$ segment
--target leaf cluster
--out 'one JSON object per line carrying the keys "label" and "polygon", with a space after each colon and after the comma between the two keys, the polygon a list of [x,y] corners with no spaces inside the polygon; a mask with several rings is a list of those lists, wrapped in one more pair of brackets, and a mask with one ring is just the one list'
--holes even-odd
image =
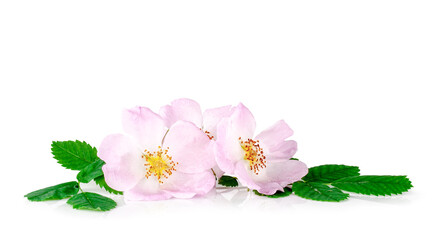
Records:
{"label": "leaf cluster", "polygon": [[308,174],[299,181],[292,184],[292,190],[294,194],[303,198],[319,201],[337,202],[345,200],[349,198],[349,194],[344,192],[349,192],[367,195],[382,196],[396,194],[400,194],[408,191],[412,186],[410,180],[405,176],[379,175],[360,175],[360,169],[355,166],[328,164],[309,168]]}
{"label": "leaf cluster", "polygon": [[85,142],[76,140],[77,141],[53,141],[51,147],[52,153],[57,162],[67,169],[79,171],[77,175],[77,181],[68,182],[37,190],[25,195],[30,201],[36,201],[57,200],[70,197],[67,203],[73,206],[74,209],[82,209],[102,211],[107,211],[116,207],[116,202],[111,199],[95,193],[83,192],[80,187],[79,183],[88,183],[93,180],[99,186],[110,193],[117,194],[122,194],[122,192],[115,190],[108,186],[104,178],[102,168],[105,163],[97,155],[97,149]]}
{"label": "leaf cluster", "polygon": [[360,175],[360,169],[356,166],[352,166],[332,164],[328,164],[309,168],[308,174],[299,181],[295,182],[284,189],[284,192],[278,191],[272,195],[264,195],[255,190],[254,193],[260,196],[264,196],[272,198],[286,197],[293,193],[298,196],[303,198],[317,201],[338,202],[348,199],[350,195],[347,192],[357,193],[367,195],[383,196],[395,194],[400,194],[408,191],[412,186],[410,180],[405,176],[377,175]]}

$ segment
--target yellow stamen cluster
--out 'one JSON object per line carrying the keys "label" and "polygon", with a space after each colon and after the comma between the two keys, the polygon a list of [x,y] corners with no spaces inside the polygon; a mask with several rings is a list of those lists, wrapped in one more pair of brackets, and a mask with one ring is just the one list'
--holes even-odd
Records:
{"label": "yellow stamen cluster", "polygon": [[255,140],[249,139],[245,141],[243,141],[240,136],[239,138],[240,144],[242,148],[245,152],[244,159],[248,161],[249,162],[250,170],[252,170],[257,176],[259,171],[259,170],[265,168],[266,166],[266,156],[263,155],[263,150],[259,145],[259,140]]}
{"label": "yellow stamen cluster", "polygon": [[165,183],[161,180],[164,178],[168,178],[172,173],[172,171],[176,171],[175,167],[177,164],[176,162],[172,161],[172,157],[168,155],[169,148],[164,150],[159,146],[157,151],[152,152],[145,150],[142,156],[146,162],[144,165],[146,168],[146,178],[148,178],[152,175],[156,176],[159,183]]}

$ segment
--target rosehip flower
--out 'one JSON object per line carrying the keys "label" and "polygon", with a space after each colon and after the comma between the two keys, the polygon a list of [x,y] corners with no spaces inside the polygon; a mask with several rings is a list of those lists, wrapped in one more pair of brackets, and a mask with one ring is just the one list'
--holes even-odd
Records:
{"label": "rosehip flower", "polygon": [[218,126],[218,137],[216,141],[216,160],[219,166],[226,174],[237,177],[240,183],[263,194],[269,195],[273,194],[278,190],[282,191],[285,186],[299,180],[308,173],[308,167],[302,162],[294,160],[289,160],[295,153],[297,149],[297,145],[295,141],[286,139],[293,135],[293,131],[283,120],[279,121],[269,128],[260,133],[254,138],[255,125],[255,120],[252,114],[243,104],[239,104],[234,110],[231,116],[222,120]]}
{"label": "rosehip flower", "polygon": [[108,185],[116,190],[123,191],[126,200],[157,200],[168,199],[172,197],[181,198],[189,198],[199,195],[204,195],[214,187],[215,181],[211,168],[215,165],[214,155],[211,141],[200,129],[190,122],[178,121],[170,126],[169,130],[161,116],[144,107],[139,107],[123,111],[123,128],[127,135],[115,134],[107,136],[100,145],[98,155],[106,163],[103,167],[104,176]]}
{"label": "rosehip flower", "polygon": [[172,101],[170,105],[166,105],[160,108],[159,114],[162,116],[165,121],[167,127],[171,126],[176,122],[180,120],[192,122],[204,132],[206,133],[208,137],[212,140],[216,139],[217,130],[217,126],[220,121],[224,118],[229,117],[233,112],[232,106],[229,105],[221,107],[208,109],[202,113],[201,107],[196,101],[186,98],[176,99],[177,100]]}
{"label": "rosehip flower", "polygon": [[[216,108],[207,109],[202,113],[201,107],[196,101],[186,98],[176,99],[177,100],[172,101],[170,105],[166,105],[160,108],[159,114],[164,118],[167,127],[172,126],[176,122],[180,120],[191,122],[195,124],[198,127],[207,135],[210,140],[215,140],[217,137],[217,127],[220,121],[224,118],[228,117],[232,114],[233,110],[231,105],[224,106]],[[219,166],[214,166],[212,169],[216,177],[218,178],[222,176],[224,172],[220,170]]]}

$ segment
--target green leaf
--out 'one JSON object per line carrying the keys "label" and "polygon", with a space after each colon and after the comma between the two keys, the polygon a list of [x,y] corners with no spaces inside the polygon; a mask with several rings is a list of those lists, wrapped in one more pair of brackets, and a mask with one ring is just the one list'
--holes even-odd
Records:
{"label": "green leaf", "polygon": [[368,195],[382,196],[394,194],[400,194],[409,190],[412,186],[411,181],[405,176],[374,175],[364,175],[360,176],[349,177],[337,180],[332,183],[332,185],[345,191],[363,194]]}
{"label": "green leaf", "polygon": [[107,185],[106,181],[105,180],[103,174],[102,176],[96,177],[94,180],[98,186],[99,186],[108,192],[114,194],[118,195],[122,195],[123,193],[123,192],[115,190]]}
{"label": "green leaf", "polygon": [[80,182],[84,183],[88,183],[93,179],[103,175],[102,166],[106,163],[100,159],[97,159],[96,161],[90,164],[80,171],[77,175],[77,180]]}
{"label": "green leaf", "polygon": [[308,174],[304,177],[302,179],[307,182],[313,182],[330,183],[336,180],[346,177],[354,176],[358,176],[360,169],[356,166],[339,165],[331,164],[327,164],[309,168]]}
{"label": "green leaf", "polygon": [[219,184],[227,187],[234,187],[238,186],[238,183],[237,178],[229,176],[223,175],[218,181]]}
{"label": "green leaf", "polygon": [[348,198],[349,194],[343,192],[339,189],[334,187],[330,187],[324,184],[315,182],[305,182],[299,181],[292,184],[292,190],[294,194],[303,198],[319,201],[337,202],[342,201]]}
{"label": "green leaf", "polygon": [[72,196],[78,193],[79,189],[79,187],[78,182],[72,181],[73,182],[68,182],[56,185],[38,190],[32,192],[25,195],[24,197],[28,198],[28,200],[33,201],[34,201],[57,200]]}
{"label": "green leaf", "polygon": [[84,192],[76,195],[70,198],[67,202],[68,204],[72,205],[74,209],[94,210],[101,211],[107,211],[112,209],[116,207],[116,205],[117,205],[115,201],[111,199],[95,193],[88,192]]}
{"label": "green leaf", "polygon": [[297,158],[290,158],[290,160],[294,160],[299,161],[299,159]]}
{"label": "green leaf", "polygon": [[90,164],[97,160],[97,149],[92,147],[84,141],[82,142],[77,140],[75,141],[53,141],[51,147],[52,153],[55,159],[57,159],[60,164],[64,167],[68,169],[75,170],[81,170]]}
{"label": "green leaf", "polygon": [[267,195],[259,193],[257,190],[253,190],[253,191],[256,195],[269,197],[270,198],[277,198],[286,197],[290,195],[291,195],[292,191],[291,188],[287,187],[285,187],[283,192],[281,191],[277,191],[275,194],[271,195]]}

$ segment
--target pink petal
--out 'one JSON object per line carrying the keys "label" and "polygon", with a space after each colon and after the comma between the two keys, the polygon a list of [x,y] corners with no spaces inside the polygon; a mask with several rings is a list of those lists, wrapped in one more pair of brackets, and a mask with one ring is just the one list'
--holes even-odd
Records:
{"label": "pink petal", "polygon": [[230,129],[231,121],[228,119],[223,119],[218,126],[218,135],[217,139],[215,143],[215,152],[216,160],[217,164],[220,169],[228,174],[234,174],[235,170],[235,164],[240,161],[244,160],[244,151],[241,147],[240,142],[237,135]]}
{"label": "pink petal", "polygon": [[134,137],[141,147],[148,150],[154,150],[161,145],[162,140],[167,130],[167,129],[162,118],[158,115],[153,112],[148,108],[142,107],[138,107],[130,109],[124,111],[122,119],[123,124],[123,128],[130,136]]}
{"label": "pink petal", "polygon": [[213,142],[200,129],[190,122],[179,121],[172,125],[164,140],[163,149],[170,147],[168,155],[172,156],[172,161],[178,163],[176,170],[187,173],[194,173],[203,172],[212,168],[215,164],[215,158],[213,148]]}
{"label": "pink petal", "polygon": [[160,189],[160,184],[156,178],[152,177],[148,178],[150,179],[145,178],[141,179],[136,186],[135,186],[129,190],[124,192],[124,196],[126,200],[140,200],[138,201],[147,200],[163,200],[168,199],[172,197],[172,195]]}
{"label": "pink petal", "polygon": [[304,163],[299,161],[291,160],[287,160],[285,161],[276,161],[268,162],[266,167],[260,170],[258,175],[254,174],[248,167],[248,164],[244,162],[238,162],[235,167],[235,171],[233,175],[237,177],[241,184],[247,186],[248,188],[256,190],[262,194],[271,195],[278,191],[283,191],[283,188],[289,184],[298,181],[308,173],[308,169]]}
{"label": "pink petal", "polygon": [[230,106],[225,106],[217,108],[207,109],[203,114],[203,129],[204,131],[208,131],[210,134],[216,138],[217,132],[217,127],[221,120],[228,117],[232,114],[233,110],[232,106],[228,105]]}
{"label": "pink petal", "polygon": [[266,156],[268,161],[272,161],[278,159],[288,160],[289,159],[296,153],[297,149],[297,144],[295,141],[291,140],[288,140],[281,142],[278,144],[274,145],[270,148],[269,149],[264,147],[265,156]]}
{"label": "pink petal", "polygon": [[213,167],[212,170],[214,173],[216,178],[218,179],[225,173],[220,169],[221,168],[217,165]]}
{"label": "pink petal", "polygon": [[238,178],[238,179],[242,185],[246,186],[251,189],[259,189],[260,187],[253,178],[254,178],[254,174],[253,172],[249,170],[249,164],[245,161],[243,162],[237,162],[235,165],[235,169],[233,174],[232,175]]}
{"label": "pink petal", "polygon": [[[308,168],[303,162],[294,160],[289,160],[285,161],[272,161],[267,163],[267,167],[259,172],[258,176],[254,176],[254,179],[259,186],[258,192],[265,194],[274,194],[278,190],[283,191],[282,187],[284,187],[294,182],[298,181],[308,173]],[[281,187],[276,187],[278,185]]]}
{"label": "pink petal", "polygon": [[102,169],[103,169],[105,179],[108,185],[113,188],[120,191],[124,191],[132,187],[144,176],[145,172],[144,163],[141,157],[141,152],[137,149],[132,141],[129,137],[119,134],[107,136],[102,142],[99,148],[98,153],[99,158],[106,162]]}
{"label": "pink petal", "polygon": [[228,131],[229,131],[233,132],[230,134],[237,136],[237,138],[240,137],[243,139],[253,138],[255,129],[256,127],[256,123],[254,118],[250,110],[240,103],[234,110],[232,114],[229,118],[230,121],[228,125]]}
{"label": "pink petal", "polygon": [[235,170],[235,164],[240,161],[243,162],[244,158],[244,151],[241,147],[239,138],[241,137],[243,140],[252,139],[255,128],[255,120],[251,112],[244,105],[240,103],[234,110],[230,117],[222,119],[218,125],[217,130],[216,151],[215,151],[217,163],[221,170],[229,174],[233,174]]}
{"label": "pink petal", "polygon": [[271,148],[275,145],[279,144],[285,140],[287,138],[293,135],[293,130],[288,126],[284,120],[280,120],[273,125],[256,136],[255,139],[261,140],[260,141],[260,145],[264,147]]}
{"label": "pink petal", "polygon": [[196,195],[204,195],[210,191],[215,185],[215,177],[211,171],[207,171],[199,173],[184,173],[176,171],[178,172],[173,172],[165,182],[165,183],[161,185],[161,189],[169,193],[173,196],[177,198],[190,198]]}
{"label": "pink petal", "polygon": [[183,98],[179,99],[173,101],[170,105],[163,106],[160,110],[160,114],[164,119],[167,127],[169,128],[176,122],[180,120],[185,121],[193,122],[196,126],[201,127],[202,125],[202,112],[199,104],[195,101],[190,99]]}
{"label": "pink petal", "polygon": [[259,193],[267,195],[272,195],[276,193],[278,191],[284,191],[284,187],[283,187],[277,183],[273,182],[268,182],[270,183],[258,184],[261,186],[257,189],[256,189]]}

